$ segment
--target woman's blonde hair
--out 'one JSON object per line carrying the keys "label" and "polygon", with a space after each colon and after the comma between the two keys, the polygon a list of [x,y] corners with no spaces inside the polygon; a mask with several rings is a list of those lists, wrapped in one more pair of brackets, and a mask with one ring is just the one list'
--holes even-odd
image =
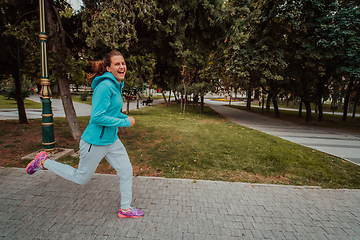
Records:
{"label": "woman's blonde hair", "polygon": [[89,83],[90,84],[91,84],[94,78],[98,76],[100,76],[106,72],[108,72],[107,71],[106,67],[110,67],[111,63],[111,58],[114,56],[123,56],[119,51],[115,50],[110,52],[102,59],[104,60],[96,61],[90,61],[92,68],[93,73],[88,73],[87,76],[86,76]]}

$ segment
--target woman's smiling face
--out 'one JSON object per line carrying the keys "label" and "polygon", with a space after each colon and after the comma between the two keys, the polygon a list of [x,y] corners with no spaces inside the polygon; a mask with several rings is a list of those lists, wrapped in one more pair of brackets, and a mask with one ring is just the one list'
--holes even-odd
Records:
{"label": "woman's smiling face", "polygon": [[127,69],[125,60],[124,59],[121,55],[116,55],[111,57],[111,62],[110,67],[107,66],[106,68],[108,72],[112,73],[112,74],[119,83],[124,80],[126,72]]}

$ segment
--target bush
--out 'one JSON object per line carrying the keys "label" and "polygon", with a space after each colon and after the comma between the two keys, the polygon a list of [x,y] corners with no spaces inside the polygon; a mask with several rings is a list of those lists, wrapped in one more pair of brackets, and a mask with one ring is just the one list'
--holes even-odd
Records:
{"label": "bush", "polygon": [[80,98],[82,101],[86,101],[89,94],[86,90],[84,91],[79,94]]}
{"label": "bush", "polygon": [[[2,95],[8,98],[9,99],[13,98],[12,99],[16,100],[16,95],[15,88],[10,88],[12,89],[7,89],[3,91],[2,90]],[[23,99],[25,99],[25,98],[30,96],[31,92],[30,90],[22,90]]]}
{"label": "bush", "polygon": [[[15,85],[13,80],[10,81],[10,82],[3,84],[2,85],[0,94],[8,98],[8,99],[12,99],[16,100],[16,96]],[[22,91],[23,99],[30,96],[32,94],[34,94],[34,89],[30,87],[32,86],[30,81],[25,78],[24,78],[22,82]]]}

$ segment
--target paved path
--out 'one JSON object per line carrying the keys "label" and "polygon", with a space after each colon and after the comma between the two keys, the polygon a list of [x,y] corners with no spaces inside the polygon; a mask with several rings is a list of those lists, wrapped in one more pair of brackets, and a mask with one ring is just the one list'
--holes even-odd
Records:
{"label": "paved path", "polygon": [[118,219],[117,214],[119,204],[118,176],[114,175],[96,174],[88,184],[80,185],[64,180],[49,171],[40,171],[31,176],[27,175],[24,169],[0,168],[0,238],[5,239],[165,239],[309,239],[360,239],[360,190],[330,190],[302,187],[204,181],[138,177],[134,178],[133,193],[133,206],[144,210],[145,216],[140,219]]}
{"label": "paved path", "polygon": [[[78,116],[90,116],[91,110],[91,105],[86,104],[77,102],[73,102],[74,107]],[[63,109],[62,100],[60,99],[51,99],[52,105],[52,110],[55,117],[66,117]],[[0,109],[0,120],[15,119],[19,119],[18,114],[18,109]],[[26,109],[27,119],[41,118],[42,109]],[[30,96],[26,99],[40,103],[41,103],[40,94],[35,94]],[[137,108],[137,102],[130,102],[129,109],[132,110]],[[156,104],[164,101],[161,99],[156,99],[152,104]],[[124,102],[123,109],[124,113],[126,110],[126,102]],[[139,108],[145,107],[146,105],[142,106],[140,101]]]}
{"label": "paved path", "polygon": [[260,116],[256,114],[225,106],[223,102],[208,100],[206,100],[206,104],[231,121],[238,124],[264,132],[311,148],[345,159],[358,165],[360,165],[360,134],[315,127],[301,125],[285,121]]}

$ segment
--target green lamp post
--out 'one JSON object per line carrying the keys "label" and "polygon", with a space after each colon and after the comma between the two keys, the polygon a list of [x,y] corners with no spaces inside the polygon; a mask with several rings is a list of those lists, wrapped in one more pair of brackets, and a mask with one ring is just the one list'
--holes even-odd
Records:
{"label": "green lamp post", "polygon": [[50,151],[55,150],[54,130],[53,123],[53,116],[50,97],[51,95],[49,74],[48,72],[47,49],[47,36],[45,30],[45,9],[44,0],[39,0],[40,24],[40,34],[39,34],[41,49],[41,84],[42,106],[42,143],[45,151]]}

